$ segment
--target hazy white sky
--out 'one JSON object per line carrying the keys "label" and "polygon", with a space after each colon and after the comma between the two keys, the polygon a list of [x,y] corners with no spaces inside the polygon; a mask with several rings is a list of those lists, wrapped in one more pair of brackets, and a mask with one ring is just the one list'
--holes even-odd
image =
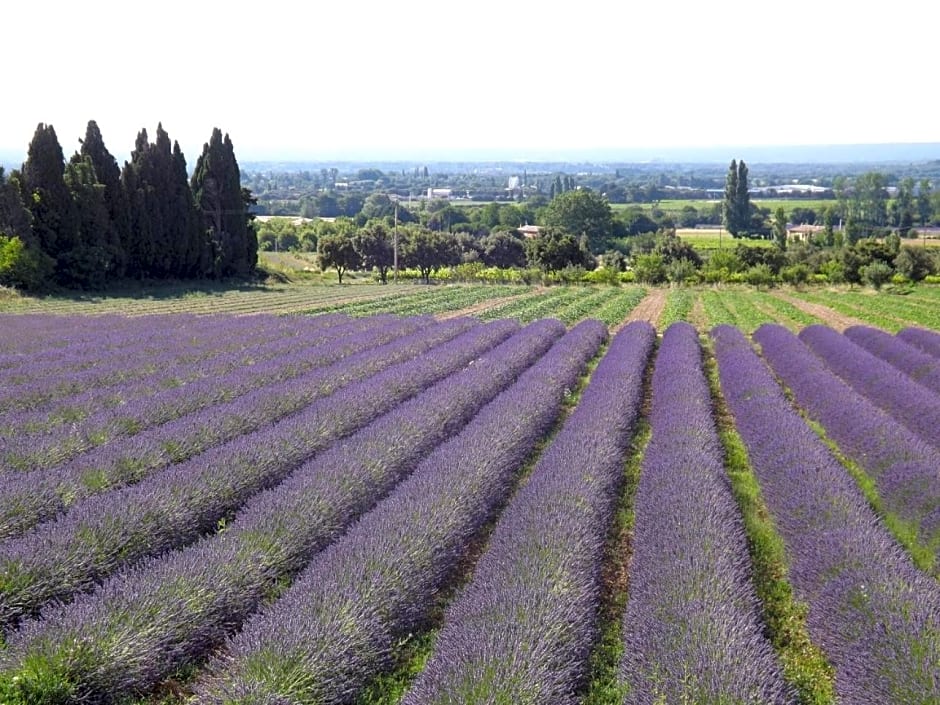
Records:
{"label": "hazy white sky", "polygon": [[515,0],[361,2],[223,2],[164,0],[160,3],[5,0],[0,25],[4,62],[0,116],[0,149],[25,151],[38,122],[52,123],[67,156],[74,151],[89,119],[97,120],[110,151],[125,160],[141,126],[153,137],[158,120],[192,160],[216,125],[231,135],[239,158],[339,159],[374,156],[420,157],[497,150],[525,157],[550,157],[553,151],[595,148],[940,141],[936,86],[938,59],[936,35],[940,4],[921,0],[881,3],[792,0],[770,3],[757,0],[649,0],[645,3],[589,0],[556,3]]}

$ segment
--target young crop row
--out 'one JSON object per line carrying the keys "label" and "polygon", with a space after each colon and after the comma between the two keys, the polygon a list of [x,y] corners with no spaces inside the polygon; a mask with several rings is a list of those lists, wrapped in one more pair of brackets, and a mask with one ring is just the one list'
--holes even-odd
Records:
{"label": "young crop row", "polygon": [[[841,334],[815,325],[796,335],[780,325],[763,325],[749,341],[736,326],[717,325],[705,347],[689,323],[671,325],[659,343],[649,323],[629,323],[605,348],[607,320],[564,325],[587,312],[623,307],[639,290],[610,288],[526,293],[532,308],[553,299],[562,320],[500,321],[325,317],[296,334],[298,355],[265,356],[257,337],[275,329],[233,327],[258,361],[243,370],[254,386],[221,374],[220,388],[242,389],[238,396],[208,400],[199,409],[106,441],[69,461],[0,478],[0,649],[0,703],[13,704],[159,702],[173,689],[193,703],[373,702],[436,703],[583,702],[598,687],[617,694],[608,703],[716,702],[793,704],[934,703],[940,700],[940,493],[936,473],[940,451],[913,428],[919,414],[931,424],[940,407],[936,389],[940,334],[911,328],[894,336],[862,327]],[[766,561],[767,539],[757,539],[732,467],[743,462],[753,476],[764,528],[782,546],[775,563]],[[834,673],[834,695],[805,685],[811,651]],[[721,423],[736,429],[747,448],[746,458],[731,459]],[[651,439],[625,472],[631,438],[641,421]],[[611,634],[610,683],[590,682]],[[38,337],[55,346],[56,331],[31,320]],[[626,509],[633,518],[616,541],[611,534]],[[791,590],[797,603],[782,612],[776,601]],[[724,311],[739,318],[748,314],[731,298]],[[88,341],[94,325],[77,324],[78,338]],[[124,349],[114,336],[109,355]]]}

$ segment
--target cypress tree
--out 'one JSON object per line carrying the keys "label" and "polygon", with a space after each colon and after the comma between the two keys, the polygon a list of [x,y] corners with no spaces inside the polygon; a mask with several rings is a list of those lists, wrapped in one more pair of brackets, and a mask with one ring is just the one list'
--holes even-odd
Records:
{"label": "cypress tree", "polygon": [[106,200],[105,188],[97,179],[94,166],[90,157],[76,153],[65,168],[65,181],[71,195],[77,235],[73,248],[59,252],[60,272],[60,282],[70,287],[89,288],[100,288],[117,275],[117,263],[120,247],[114,232]]}
{"label": "cypress tree", "polygon": [[214,128],[209,142],[204,145],[202,153],[198,159],[192,177],[191,186],[197,207],[201,213],[203,227],[209,238],[215,276],[245,276],[253,272],[257,261],[257,238],[253,228],[249,224],[248,203],[251,194],[246,195],[240,185],[240,173],[232,143],[228,135],[223,136],[219,128]]}
{"label": "cypress tree", "polygon": [[748,188],[748,168],[742,159],[738,164],[735,198],[735,215],[737,226],[739,232],[747,233],[750,227],[750,202]]}
{"label": "cypress tree", "polygon": [[139,133],[130,164],[126,164],[122,177],[130,208],[131,231],[128,240],[128,272],[137,276],[190,278],[203,275],[202,264],[205,259],[205,249],[188,181],[185,159],[177,142],[172,143],[162,124],[158,124],[154,143],[148,143],[146,129]]}
{"label": "cypress tree", "polygon": [[104,200],[109,219],[108,231],[104,239],[106,245],[113,254],[115,270],[114,275],[123,276],[126,263],[125,244],[129,237],[130,217],[127,198],[121,178],[121,171],[116,160],[106,147],[96,121],[90,120],[87,125],[85,136],[81,141],[80,154],[91,162],[97,182],[104,188]]}
{"label": "cypress tree", "polygon": [[58,261],[59,253],[74,248],[77,236],[72,209],[72,201],[64,179],[64,156],[53,126],[39,123],[28,149],[27,159],[22,166],[21,175],[22,198],[32,217],[34,235],[41,250]]}
{"label": "cypress tree", "polygon": [[152,194],[153,189],[149,182],[149,152],[151,148],[146,129],[141,129],[137,136],[130,162],[126,162],[122,171],[122,183],[128,203],[129,215],[129,226],[124,248],[127,260],[127,274],[139,278],[151,276],[153,268],[153,238],[151,234],[155,218]]}
{"label": "cypress tree", "polygon": [[736,206],[738,169],[736,160],[732,159],[727,175],[723,201],[722,216],[723,225],[733,237],[737,237],[739,229]]}

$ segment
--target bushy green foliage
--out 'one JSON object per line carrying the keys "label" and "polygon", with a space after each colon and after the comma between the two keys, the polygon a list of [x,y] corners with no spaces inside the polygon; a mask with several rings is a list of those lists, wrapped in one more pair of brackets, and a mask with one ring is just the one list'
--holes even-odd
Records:
{"label": "bushy green foliage", "polygon": [[18,236],[5,236],[0,233],[0,285],[20,288],[33,291],[39,291],[46,288],[53,272],[54,264],[51,258],[37,248],[28,248]]}

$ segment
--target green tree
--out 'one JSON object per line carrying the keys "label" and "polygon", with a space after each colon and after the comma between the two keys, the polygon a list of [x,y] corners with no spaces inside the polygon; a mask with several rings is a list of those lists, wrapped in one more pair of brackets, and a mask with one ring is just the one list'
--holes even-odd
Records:
{"label": "green tree", "polygon": [[100,289],[120,274],[120,263],[123,258],[119,238],[113,225],[107,205],[105,187],[98,182],[91,158],[76,153],[65,169],[65,180],[73,201],[73,211],[78,234],[74,247],[59,253],[61,283],[69,287]]}
{"label": "green tree", "polygon": [[91,161],[96,180],[104,189],[103,196],[109,219],[107,235],[102,238],[112,252],[116,276],[123,276],[126,263],[124,243],[129,237],[130,219],[127,197],[121,181],[121,171],[116,160],[106,147],[98,125],[93,119],[87,123],[85,136],[81,141],[80,155]]}
{"label": "green tree", "polygon": [[65,167],[63,153],[53,126],[39,123],[28,148],[27,159],[22,168],[20,180],[23,200],[31,215],[33,233],[39,248],[56,261],[56,278],[59,278],[59,254],[73,249],[78,241],[71,196],[65,182],[64,173]]}
{"label": "green tree", "polygon": [[896,271],[911,281],[917,282],[921,281],[927,276],[933,273],[934,264],[928,252],[922,247],[903,246],[894,260],[894,266]]}
{"label": "green tree", "polygon": [[202,153],[196,163],[191,182],[192,193],[201,216],[201,221],[211,247],[213,270],[216,276],[229,276],[246,277],[254,271],[257,263],[257,237],[248,209],[246,194],[240,184],[240,173],[232,142],[228,134],[222,135],[220,128],[214,128],[208,143],[204,144]]}
{"label": "green tree", "polygon": [[782,251],[785,251],[787,247],[787,219],[783,206],[776,208],[772,229],[775,246]]}
{"label": "green tree", "polygon": [[56,262],[49,256],[37,248],[27,247],[21,238],[15,235],[9,236],[4,235],[0,231],[0,285],[17,287],[29,290],[40,291],[49,287]]}
{"label": "green tree", "polygon": [[352,237],[347,233],[320,237],[317,244],[318,260],[322,272],[331,267],[336,270],[339,284],[342,284],[343,277],[346,271],[360,269],[362,262],[360,256],[355,247]]}
{"label": "green tree", "polygon": [[752,218],[750,200],[748,189],[748,169],[743,159],[739,162],[732,158],[727,174],[722,209],[722,223],[732,236],[736,238],[744,235],[750,230]]}
{"label": "green tree", "polygon": [[742,159],[738,164],[738,173],[735,185],[736,189],[735,194],[734,206],[735,218],[739,226],[739,233],[746,233],[751,229],[752,217],[749,192],[748,173],[748,168]]}
{"label": "green tree", "polygon": [[562,229],[576,238],[586,235],[588,248],[592,252],[600,252],[607,248],[607,244],[614,231],[613,214],[606,197],[587,189],[568,190],[555,197],[545,208],[542,214],[542,224],[549,227]]}
{"label": "green tree", "polygon": [[591,254],[581,242],[569,233],[561,229],[545,227],[537,237],[525,240],[526,255],[529,266],[538,268],[547,273],[556,273],[568,267],[579,267],[594,268],[594,262]]}
{"label": "green tree", "polygon": [[526,263],[526,251],[523,239],[512,232],[506,231],[496,231],[481,239],[480,243],[483,247],[482,260],[488,266],[502,268],[523,267]]}
{"label": "green tree", "polygon": [[877,290],[890,280],[893,274],[892,268],[880,260],[876,260],[862,267],[859,272],[863,281],[867,283]]}
{"label": "green tree", "polygon": [[15,171],[11,174],[10,178],[6,178],[4,170],[0,165],[0,232],[10,237],[18,237],[24,245],[34,244],[32,228],[32,218],[30,212],[24,204],[20,182],[20,174]]}
{"label": "green tree", "polygon": [[213,273],[211,254],[189,183],[184,155],[177,142],[172,143],[162,124],[158,124],[155,141],[149,144],[146,130],[140,130],[130,162],[122,172],[122,178],[130,209],[131,228],[125,248],[128,260],[127,269],[130,276],[164,278],[170,277],[185,278],[207,276]]}
{"label": "green tree", "polygon": [[357,232],[353,240],[354,246],[365,269],[376,270],[379,275],[381,283],[386,285],[388,272],[394,265],[394,233],[390,233],[382,221],[371,221]]}
{"label": "green tree", "polygon": [[408,231],[402,249],[404,262],[407,267],[418,269],[424,281],[429,284],[431,273],[442,268],[459,264],[460,258],[455,239],[451,234],[445,232],[433,231],[423,227],[411,227]]}

